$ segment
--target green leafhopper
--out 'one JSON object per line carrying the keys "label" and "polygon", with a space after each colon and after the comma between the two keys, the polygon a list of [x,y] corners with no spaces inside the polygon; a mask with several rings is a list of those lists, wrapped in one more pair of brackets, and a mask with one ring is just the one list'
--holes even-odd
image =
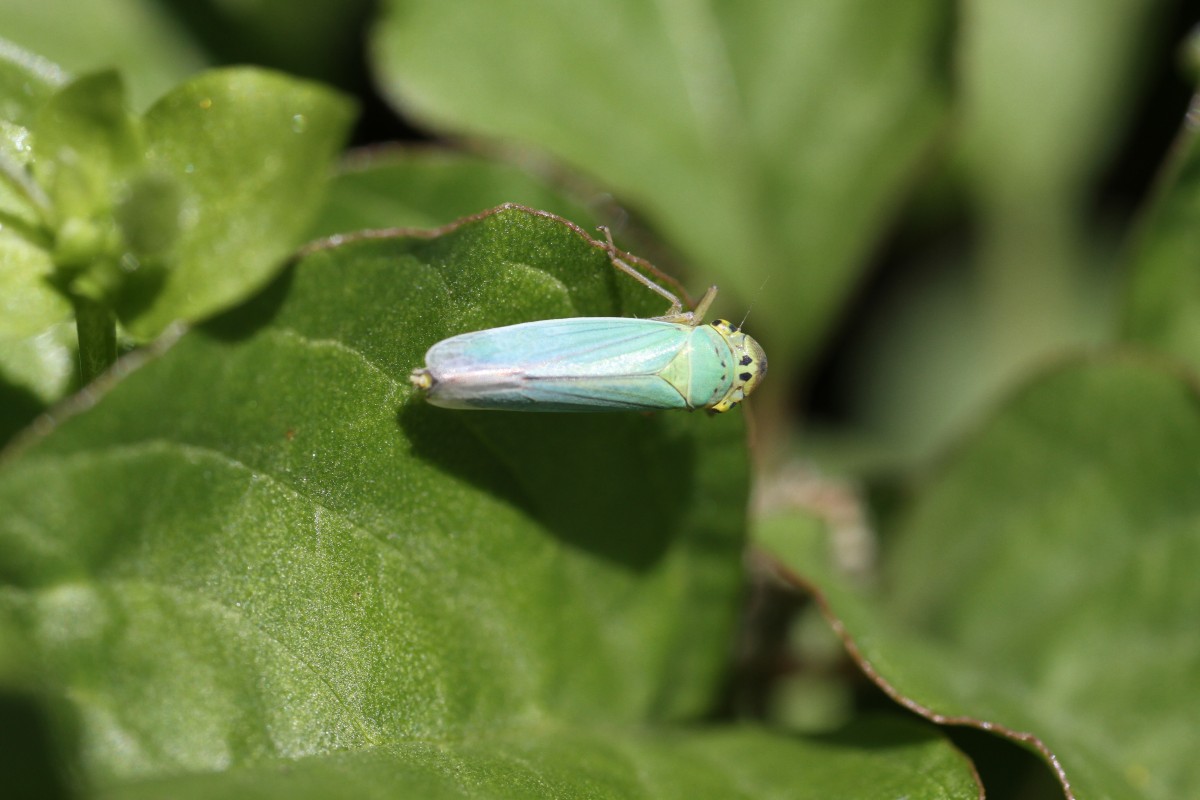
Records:
{"label": "green leafhopper", "polygon": [[657,318],[585,317],[537,321],[461,334],[436,343],[426,352],[425,367],[414,370],[409,381],[433,404],[449,408],[565,412],[676,409],[728,411],[752,392],[767,372],[767,359],[759,343],[725,319],[702,325],[703,317],[716,296],[717,286],[710,287],[693,311],[683,311],[679,298],[621,260],[606,228],[610,259],[616,267],[671,301],[669,313]]}

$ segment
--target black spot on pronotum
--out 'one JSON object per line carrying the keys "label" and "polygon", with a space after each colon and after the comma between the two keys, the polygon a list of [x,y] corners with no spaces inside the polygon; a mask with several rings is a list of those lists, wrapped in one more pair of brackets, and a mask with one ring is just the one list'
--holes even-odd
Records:
{"label": "black spot on pronotum", "polygon": [[747,381],[751,380],[753,376],[751,372],[744,372],[739,375],[739,378],[743,381]]}
{"label": "black spot on pronotum", "polygon": [[740,365],[745,366],[749,365],[754,361],[750,355],[744,355],[740,361]]}

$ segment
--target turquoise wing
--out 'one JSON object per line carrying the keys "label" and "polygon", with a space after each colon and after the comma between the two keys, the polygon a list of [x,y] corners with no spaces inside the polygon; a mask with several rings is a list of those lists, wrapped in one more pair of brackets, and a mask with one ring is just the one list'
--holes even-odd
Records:
{"label": "turquoise wing", "polygon": [[687,408],[689,403],[676,387],[659,375],[687,348],[692,327],[670,322],[624,318],[576,318],[533,322],[464,334],[438,342],[426,353],[426,369],[433,380],[427,396],[432,403],[448,407],[551,411],[579,411]]}

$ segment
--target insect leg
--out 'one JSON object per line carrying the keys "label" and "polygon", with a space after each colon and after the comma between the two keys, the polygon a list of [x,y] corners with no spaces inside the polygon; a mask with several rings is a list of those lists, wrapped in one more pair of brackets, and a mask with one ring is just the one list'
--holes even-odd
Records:
{"label": "insect leg", "polygon": [[610,260],[615,267],[626,273],[651,290],[659,294],[670,302],[670,307],[666,315],[655,318],[668,321],[685,322],[691,323],[692,312],[684,312],[681,301],[677,296],[639,272],[619,257],[610,229],[606,226],[599,226],[599,230],[603,231],[606,237]]}
{"label": "insect leg", "polygon": [[707,290],[690,314],[689,322],[693,325],[699,325],[703,320],[717,295],[718,289],[717,285],[712,285]]}

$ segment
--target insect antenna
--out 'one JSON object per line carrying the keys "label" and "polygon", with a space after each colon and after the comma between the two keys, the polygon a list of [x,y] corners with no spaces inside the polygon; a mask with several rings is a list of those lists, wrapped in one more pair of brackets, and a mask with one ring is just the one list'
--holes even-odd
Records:
{"label": "insect antenna", "polygon": [[760,286],[755,295],[754,299],[752,299],[743,318],[739,324],[739,328],[744,326],[745,322],[753,308],[753,306],[761,296],[764,289],[771,276],[769,274]]}

